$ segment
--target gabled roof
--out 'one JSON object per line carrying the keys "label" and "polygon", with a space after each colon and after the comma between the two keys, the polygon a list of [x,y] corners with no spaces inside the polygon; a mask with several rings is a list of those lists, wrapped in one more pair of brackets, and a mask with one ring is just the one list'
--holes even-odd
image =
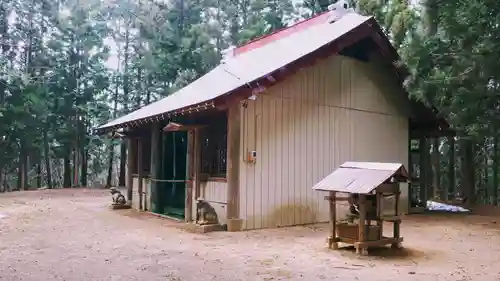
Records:
{"label": "gabled roof", "polygon": [[368,194],[395,175],[400,179],[408,180],[408,173],[403,165],[399,163],[358,162],[345,162],[341,166],[319,182],[313,187],[314,190],[325,191],[331,191],[347,193]]}
{"label": "gabled roof", "polygon": [[288,27],[283,28],[274,32],[255,39],[249,42],[244,45],[237,48],[233,50],[233,55],[236,56],[241,54],[263,46],[277,40],[281,39],[290,35],[304,30],[313,26],[326,23],[330,18],[332,16],[332,12],[328,11],[318,15],[302,21],[300,21]]}
{"label": "gabled roof", "polygon": [[338,52],[366,37],[373,36],[377,44],[381,44],[380,49],[385,52],[391,62],[397,59],[397,54],[372,17],[363,16],[353,12],[337,11],[330,11],[317,17],[320,19],[304,21],[309,24],[291,26],[291,31],[280,31],[286,32],[286,36],[279,32],[261,39],[262,41],[255,41],[235,50],[235,55],[192,83],[173,94],[99,127],[96,131],[101,132],[165,119],[178,114],[202,110],[215,106],[216,99],[245,90],[249,92],[262,90],[262,85],[276,82],[275,77],[280,75],[287,67],[291,67],[306,57],[323,55]]}

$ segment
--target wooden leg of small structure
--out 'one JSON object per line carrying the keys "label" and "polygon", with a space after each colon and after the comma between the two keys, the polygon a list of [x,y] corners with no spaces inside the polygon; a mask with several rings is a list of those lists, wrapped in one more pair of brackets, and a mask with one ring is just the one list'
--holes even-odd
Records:
{"label": "wooden leg of small structure", "polygon": [[[366,237],[366,196],[360,194],[359,197],[359,215],[358,236],[358,241],[360,242],[364,242],[367,240]],[[366,247],[362,246],[358,246],[356,249],[356,253],[362,255],[367,255],[367,251]]]}
{"label": "wooden leg of small structure", "polygon": [[377,216],[377,224],[379,231],[379,235],[378,235],[380,239],[383,237],[383,220],[381,219],[382,215],[382,193],[377,192],[376,196],[377,196],[376,200]]}
{"label": "wooden leg of small structure", "polygon": [[336,193],[334,192],[330,192],[330,199],[329,203],[330,213],[331,235],[328,239],[328,247],[335,250],[338,249],[337,237],[336,234],[336,202],[335,197],[336,199]]}
{"label": "wooden leg of small structure", "polygon": [[[393,235],[394,239],[399,239],[400,237],[400,225],[401,221],[399,220],[395,220],[393,226]],[[397,192],[395,195],[395,213],[397,217],[399,214],[398,210],[399,208],[399,202],[400,192]],[[391,244],[391,248],[399,248],[401,247],[401,243],[398,242],[396,243]]]}

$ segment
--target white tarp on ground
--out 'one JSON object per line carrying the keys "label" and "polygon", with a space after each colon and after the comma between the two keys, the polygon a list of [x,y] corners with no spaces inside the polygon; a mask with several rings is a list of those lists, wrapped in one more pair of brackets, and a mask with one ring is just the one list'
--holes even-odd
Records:
{"label": "white tarp on ground", "polygon": [[437,211],[456,212],[467,212],[471,211],[467,209],[459,206],[450,205],[429,200],[428,202],[427,200],[427,209],[431,211]]}

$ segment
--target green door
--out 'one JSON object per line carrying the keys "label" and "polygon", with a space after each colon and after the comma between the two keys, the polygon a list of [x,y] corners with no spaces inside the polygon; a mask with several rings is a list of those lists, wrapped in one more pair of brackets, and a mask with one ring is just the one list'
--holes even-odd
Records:
{"label": "green door", "polygon": [[181,219],[184,219],[185,209],[185,194],[187,175],[187,132],[169,132],[163,134],[162,140],[161,175],[161,181],[158,190],[159,192],[158,197],[159,205],[158,211],[165,215]]}

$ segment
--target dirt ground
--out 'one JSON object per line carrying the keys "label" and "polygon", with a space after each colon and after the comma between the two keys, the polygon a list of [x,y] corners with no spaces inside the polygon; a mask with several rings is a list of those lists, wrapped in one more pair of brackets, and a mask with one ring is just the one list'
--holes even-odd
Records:
{"label": "dirt ground", "polygon": [[180,224],[153,216],[128,210],[112,211],[107,208],[110,198],[105,190],[74,190],[34,191],[0,195],[0,280],[149,280],[312,280],[397,280],[401,281],[412,280],[500,280],[500,224],[495,217],[453,215],[407,216],[402,225],[405,250],[396,253],[386,250],[373,251],[371,257],[357,257],[351,249],[336,251],[326,249],[327,225],[321,225],[232,233],[222,232],[206,234],[193,234],[182,229]]}

